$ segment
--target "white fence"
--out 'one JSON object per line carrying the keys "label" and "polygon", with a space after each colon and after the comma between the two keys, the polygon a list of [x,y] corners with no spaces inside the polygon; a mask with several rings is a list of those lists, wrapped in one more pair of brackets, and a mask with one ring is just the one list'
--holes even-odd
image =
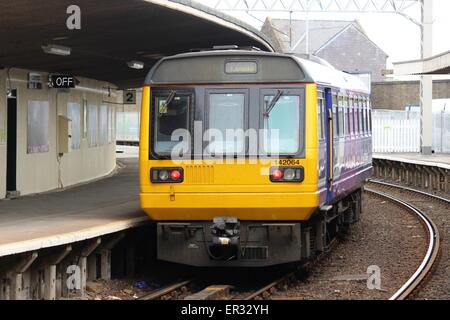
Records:
{"label": "white fence", "polygon": [[[420,110],[418,106],[407,107],[405,111],[379,110],[373,110],[372,116],[373,134],[373,152],[387,153],[394,152],[420,152]],[[450,99],[438,99],[433,101],[433,150],[438,153],[450,153]]]}
{"label": "white fence", "polygon": [[373,152],[387,153],[392,152],[420,152],[420,119],[416,118],[408,119],[391,119],[383,117],[377,117],[374,111],[373,124],[373,132],[372,136],[373,140]]}

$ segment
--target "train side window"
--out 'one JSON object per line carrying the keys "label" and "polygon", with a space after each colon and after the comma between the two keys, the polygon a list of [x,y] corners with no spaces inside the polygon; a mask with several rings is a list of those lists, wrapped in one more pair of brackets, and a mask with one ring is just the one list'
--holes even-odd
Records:
{"label": "train side window", "polygon": [[358,135],[359,133],[359,111],[358,98],[355,98],[354,101],[354,115],[355,131],[355,135]]}
{"label": "train side window", "polygon": [[363,133],[366,134],[367,132],[367,122],[366,105],[366,101],[363,97],[362,104],[362,115]]}
{"label": "train side window", "polygon": [[349,112],[347,100],[345,97],[343,100],[344,115],[345,121],[344,119],[345,127],[345,132],[344,132],[346,136],[348,136],[350,132],[349,129],[349,115],[348,117]]}
{"label": "train side window", "polygon": [[333,99],[333,103],[332,107],[333,113],[333,138],[334,138],[338,137],[339,133],[339,129],[338,114],[338,100],[336,96],[334,94]]}
{"label": "train side window", "polygon": [[360,97],[359,102],[359,107],[358,111],[359,119],[359,133],[362,134],[364,133],[363,118],[363,107],[362,100]]}
{"label": "train side window", "polygon": [[318,91],[320,92],[316,93],[318,94],[317,103],[317,120],[318,134],[319,140],[323,140],[325,136],[324,129],[324,105],[323,92]]}
{"label": "train side window", "polygon": [[340,97],[339,102],[339,136],[343,137],[345,134],[345,129],[344,112],[344,108],[343,101],[342,97]]}
{"label": "train side window", "polygon": [[355,108],[354,99],[350,97],[349,102],[351,109],[351,134],[354,135],[356,134],[356,129],[355,112]]}
{"label": "train side window", "polygon": [[369,107],[368,102],[369,102],[367,98],[365,101],[365,118],[366,116],[365,122],[366,134],[370,133],[369,132],[369,121],[368,117]]}

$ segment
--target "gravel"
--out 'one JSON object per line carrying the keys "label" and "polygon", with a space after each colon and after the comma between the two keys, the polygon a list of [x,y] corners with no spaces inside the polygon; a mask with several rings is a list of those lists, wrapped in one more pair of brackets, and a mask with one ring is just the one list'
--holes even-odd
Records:
{"label": "gravel", "polygon": [[[447,239],[450,239],[450,205],[445,204],[442,202],[423,197],[419,197],[414,193],[409,191],[394,189],[389,189],[389,193],[410,203],[424,212],[429,216],[439,229],[441,243],[440,244],[440,256],[438,261],[425,283],[421,285],[420,289],[413,298],[422,300],[441,299],[450,300],[450,244]],[[441,196],[446,197],[442,193]]]}
{"label": "gravel", "polygon": [[[363,210],[360,221],[353,225],[348,233],[326,257],[319,261],[315,267],[306,275],[291,286],[284,292],[277,292],[271,299],[387,299],[399,289],[415,271],[420,264],[426,252],[427,242],[426,233],[419,221],[408,212],[387,201],[366,193],[364,197]],[[367,289],[367,268],[373,265],[379,266],[381,273],[381,289]]]}

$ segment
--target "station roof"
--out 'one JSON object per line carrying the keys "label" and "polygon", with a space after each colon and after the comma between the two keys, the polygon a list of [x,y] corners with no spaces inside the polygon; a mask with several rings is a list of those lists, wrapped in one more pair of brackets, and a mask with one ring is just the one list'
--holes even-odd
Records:
{"label": "station roof", "polygon": [[[197,48],[210,48],[216,45],[256,46],[263,50],[272,51],[270,40],[257,30],[236,19],[232,18],[212,9],[188,0],[80,0],[75,3],[81,8],[81,30],[69,30],[65,24],[69,14],[65,11],[74,2],[69,0],[55,0],[39,1],[17,0],[0,2],[0,68],[16,67],[39,71],[71,74],[110,82],[122,87],[140,86],[151,67],[162,57],[188,51]],[[62,56],[45,53],[41,47],[49,44],[68,47],[72,50],[69,56]],[[131,69],[126,63],[130,61],[141,61],[145,64],[143,69]]]}
{"label": "station roof", "polygon": [[401,62],[393,63],[394,67],[394,75],[422,75],[445,74],[450,74],[450,51],[448,51],[426,59],[420,60],[416,60]]}

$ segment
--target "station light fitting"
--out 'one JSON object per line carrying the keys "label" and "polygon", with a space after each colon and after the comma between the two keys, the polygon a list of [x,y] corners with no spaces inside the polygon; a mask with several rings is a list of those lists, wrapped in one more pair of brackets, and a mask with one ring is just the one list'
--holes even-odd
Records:
{"label": "station light fitting", "polygon": [[128,67],[134,69],[143,69],[144,65],[144,62],[134,60],[132,61],[127,62]]}
{"label": "station light fitting", "polygon": [[71,48],[59,45],[50,44],[42,46],[43,51],[48,54],[52,54],[56,55],[67,56],[71,54]]}

